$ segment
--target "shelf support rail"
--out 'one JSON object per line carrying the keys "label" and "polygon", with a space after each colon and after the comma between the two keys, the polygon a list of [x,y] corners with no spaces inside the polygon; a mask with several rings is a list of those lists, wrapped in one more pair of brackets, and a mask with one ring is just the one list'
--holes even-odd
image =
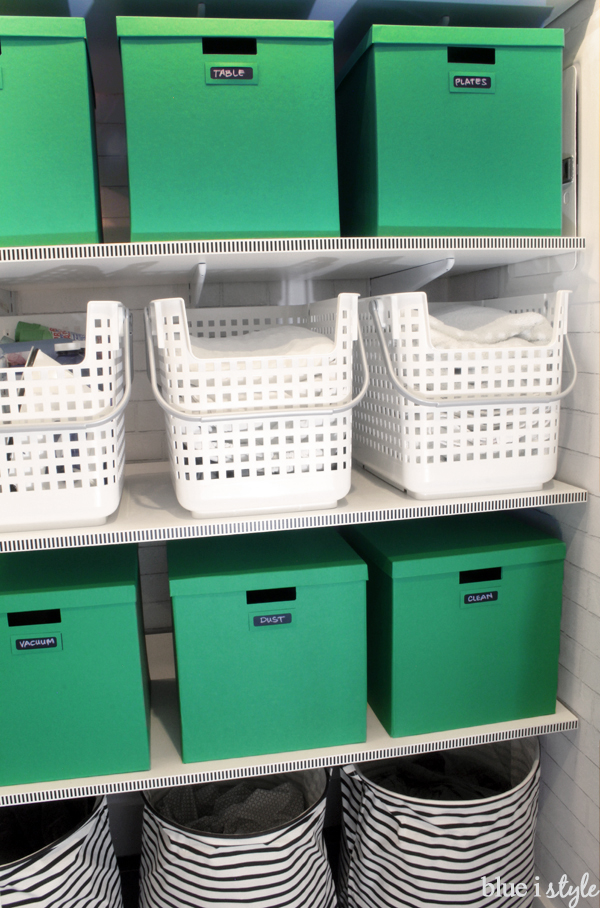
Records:
{"label": "shelf support rail", "polygon": [[190,304],[191,308],[200,308],[200,301],[206,275],[206,265],[204,262],[195,264],[190,281]]}
{"label": "shelf support rail", "polygon": [[456,259],[452,256],[444,259],[409,268],[396,272],[370,279],[370,296],[400,292],[409,292],[421,290],[425,285],[449,272],[454,266]]}

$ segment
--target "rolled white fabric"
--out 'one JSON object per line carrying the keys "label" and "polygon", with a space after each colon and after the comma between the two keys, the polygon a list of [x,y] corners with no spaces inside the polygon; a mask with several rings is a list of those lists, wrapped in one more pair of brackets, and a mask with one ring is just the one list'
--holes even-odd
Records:
{"label": "rolled white fabric", "polygon": [[[464,307],[450,308],[444,312],[441,306],[436,309],[437,317],[429,315],[430,335],[433,346],[446,349],[457,348],[470,348],[486,346],[524,346],[549,344],[552,339],[552,326],[542,314],[537,312],[507,313],[503,311],[476,306]],[[489,319],[491,313],[493,318]]]}
{"label": "rolled white fabric", "polygon": [[270,355],[270,356],[328,354],[334,349],[334,341],[324,335],[301,326],[289,325],[278,325],[241,335],[215,338],[195,337],[190,338],[192,352],[198,358],[204,359]]}
{"label": "rolled white fabric", "polygon": [[428,307],[429,314],[449,326],[467,331],[476,329],[506,315],[506,310],[481,305],[477,303],[467,304],[462,302],[456,303],[441,303],[429,302]]}

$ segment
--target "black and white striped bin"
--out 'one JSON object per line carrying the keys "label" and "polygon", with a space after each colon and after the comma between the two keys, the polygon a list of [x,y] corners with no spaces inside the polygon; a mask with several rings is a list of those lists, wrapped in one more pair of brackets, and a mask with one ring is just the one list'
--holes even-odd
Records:
{"label": "black and white striped bin", "polygon": [[[106,797],[81,799],[78,812],[81,817],[74,828],[54,841],[26,856],[0,864],[0,905],[4,908],[89,908],[123,908],[120,878],[109,829]],[[61,806],[69,807],[68,802],[59,802],[0,808],[0,811],[14,811],[10,818],[6,812],[0,819],[0,829],[6,837],[2,851],[5,855],[11,851],[11,841],[24,823],[45,824],[48,831],[65,827],[64,817],[60,816]]]}
{"label": "black and white striped bin", "polygon": [[538,740],[529,738],[460,749],[453,752],[484,779],[488,771],[506,779],[506,790],[500,794],[475,800],[425,799],[390,790],[375,781],[388,766],[413,757],[342,767],[343,830],[340,860],[340,884],[339,903],[342,908],[428,908],[432,906],[484,908],[526,908],[533,900],[534,844],[540,773]]}
{"label": "black and white striped bin", "polygon": [[[277,782],[292,781],[303,790],[305,809],[291,822],[255,834],[229,835],[202,832],[165,817],[162,807],[166,789],[145,793],[145,801],[140,882],[140,908],[236,908],[241,905],[251,905],[255,908],[334,908],[337,904],[333,880],[324,845],[323,830],[327,783],[326,770],[317,769],[261,778]],[[226,791],[233,783],[214,783]],[[189,789],[190,801],[194,792]]]}

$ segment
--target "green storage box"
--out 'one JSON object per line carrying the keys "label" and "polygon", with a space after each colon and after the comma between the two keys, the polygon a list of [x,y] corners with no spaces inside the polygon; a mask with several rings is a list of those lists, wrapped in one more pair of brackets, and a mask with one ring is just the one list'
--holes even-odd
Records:
{"label": "green storage box", "polygon": [[343,530],[344,536],[369,565],[368,604],[368,697],[370,705],[392,737],[455,729],[555,713],[556,703],[564,544],[508,514],[435,518],[369,525]]}
{"label": "green storage box", "polygon": [[182,731],[183,762],[190,762],[363,742],[366,737],[366,565],[333,530],[321,529],[203,539],[168,543],[169,576],[172,599]]}
{"label": "green storage box", "polygon": [[95,243],[101,240],[100,211],[98,190],[92,89],[86,46],[85,20],[80,18],[0,16],[0,213],[0,245]]}
{"label": "green storage box", "polygon": [[117,17],[124,77],[131,211],[131,241],[209,238],[321,236],[339,236],[333,56],[333,23],[322,21],[153,18]]}
{"label": "green storage box", "polygon": [[148,711],[149,707],[145,648],[138,596],[137,546],[118,546],[0,555],[0,627],[2,631],[0,669],[0,784],[7,785],[149,769]]}
{"label": "green storage box", "polygon": [[562,157],[561,119],[563,31],[558,29],[479,28],[374,25],[351,59],[337,90],[341,226],[343,235],[561,235]]}

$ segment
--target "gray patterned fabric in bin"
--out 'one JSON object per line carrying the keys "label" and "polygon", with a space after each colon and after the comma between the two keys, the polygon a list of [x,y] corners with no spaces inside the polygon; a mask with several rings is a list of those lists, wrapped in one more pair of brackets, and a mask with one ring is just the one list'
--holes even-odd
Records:
{"label": "gray patterned fabric in bin", "polygon": [[254,834],[288,824],[305,811],[306,804],[302,788],[296,783],[289,781],[280,782],[276,776],[256,780],[225,783],[221,786],[217,783],[209,783],[170,789],[164,797],[154,805],[156,810],[166,819],[183,826],[202,832],[230,835]]}

